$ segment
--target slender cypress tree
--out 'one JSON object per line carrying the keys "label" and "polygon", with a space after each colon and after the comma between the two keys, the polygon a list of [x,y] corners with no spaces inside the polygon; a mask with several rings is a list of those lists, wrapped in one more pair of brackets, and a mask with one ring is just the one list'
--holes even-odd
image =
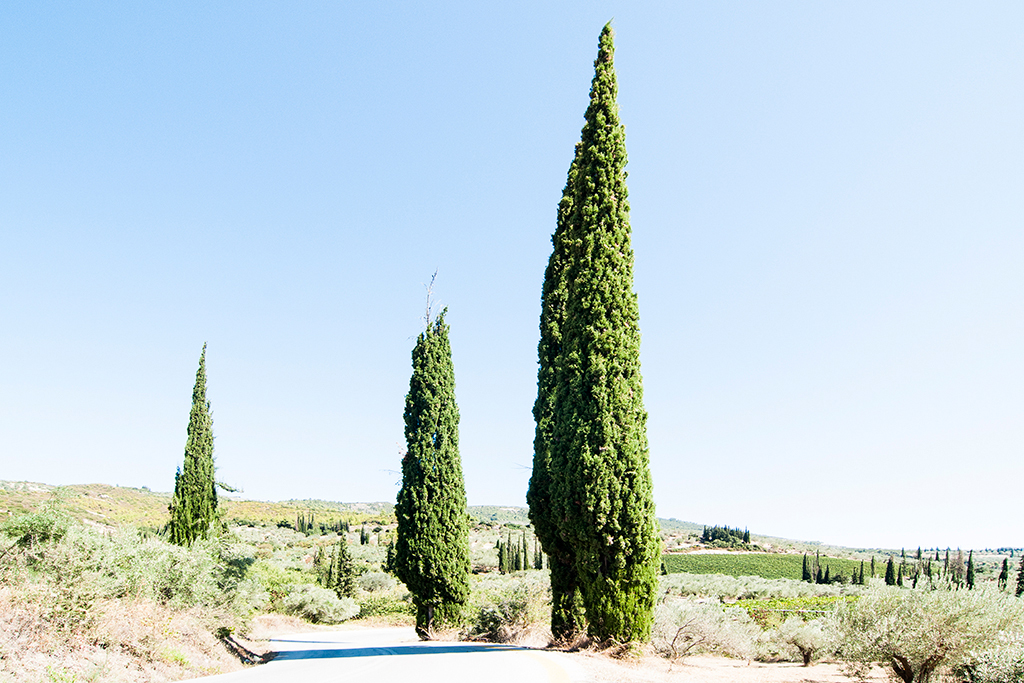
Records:
{"label": "slender cypress tree", "polygon": [[459,412],[456,404],[454,371],[444,309],[433,322],[427,318],[427,329],[419,335],[412,356],[413,370],[404,414],[407,449],[402,461],[403,483],[396,500],[397,538],[395,553],[395,572],[412,594],[417,613],[417,634],[427,640],[436,628],[456,624],[469,595],[468,577],[470,568],[465,488],[458,447]]}
{"label": "slender cypress tree", "polygon": [[970,550],[966,571],[966,584],[968,589],[971,590],[975,587],[975,566],[973,560],[973,550]]}
{"label": "slender cypress tree", "polygon": [[896,573],[894,561],[892,556],[889,556],[886,567],[885,578],[885,585],[892,586],[896,585]]}
{"label": "slender cypress tree", "polygon": [[1022,556],[1017,576],[1016,585],[1015,596],[1020,597],[1024,592],[1024,556]]}
{"label": "slender cypress tree", "polygon": [[206,375],[205,358],[206,344],[204,343],[199,362],[193,393],[183,467],[178,469],[175,478],[175,487],[170,507],[169,537],[171,542],[183,546],[189,546],[198,539],[206,537],[215,531],[218,517],[214,458],[213,453],[214,443],[210,405],[206,398]]}
{"label": "slender cypress tree", "polygon": [[998,574],[997,585],[1000,590],[1005,590],[1008,584],[1009,572],[1008,559],[1004,558],[1001,569],[999,576]]}
{"label": "slender cypress tree", "polygon": [[536,423],[533,466],[527,497],[529,516],[544,552],[548,556],[552,597],[551,629],[555,638],[569,640],[584,624],[575,552],[570,540],[560,532],[560,522],[552,507],[552,482],[557,473],[552,469],[552,456],[556,389],[558,382],[558,362],[562,347],[562,333],[565,322],[567,293],[566,272],[569,257],[568,232],[577,193],[576,187],[581,146],[577,144],[557,213],[556,229],[552,237],[553,250],[546,269],[542,292],[542,307],[540,323],[538,394],[533,410]]}
{"label": "slender cypress tree", "polygon": [[627,204],[625,134],[618,115],[612,27],[606,25],[601,34],[589,104],[568,187],[572,186],[571,214],[562,238],[566,260],[561,264],[564,299],[560,349],[555,356],[548,469],[549,518],[555,521],[557,535],[572,547],[590,635],[602,640],[646,641],[650,636],[658,568],[659,541],[656,531],[639,358],[640,333],[637,297],[633,291],[633,262]]}
{"label": "slender cypress tree", "polygon": [[857,584],[860,585],[865,585],[864,561],[862,560],[860,565],[860,569]]}
{"label": "slender cypress tree", "polygon": [[803,556],[803,562],[802,569],[801,580],[807,582],[811,582],[811,573],[808,564],[808,559],[806,553]]}

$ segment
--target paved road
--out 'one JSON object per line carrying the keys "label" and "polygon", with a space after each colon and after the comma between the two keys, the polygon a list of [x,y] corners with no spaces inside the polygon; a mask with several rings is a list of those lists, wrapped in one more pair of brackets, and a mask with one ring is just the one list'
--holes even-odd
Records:
{"label": "paved road", "polygon": [[360,630],[291,634],[271,641],[273,649],[280,653],[270,663],[239,672],[195,679],[212,683],[361,683],[428,683],[432,682],[513,683],[575,683],[585,679],[582,671],[566,654],[500,645],[456,642],[420,642],[411,628],[378,628]]}

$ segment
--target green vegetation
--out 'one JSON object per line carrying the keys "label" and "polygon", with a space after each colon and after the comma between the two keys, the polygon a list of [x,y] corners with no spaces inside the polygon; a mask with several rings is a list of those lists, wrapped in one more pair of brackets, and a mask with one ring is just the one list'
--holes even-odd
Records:
{"label": "green vegetation", "polygon": [[429,638],[434,629],[457,625],[469,595],[468,578],[470,567],[465,489],[458,447],[458,409],[456,404],[454,371],[444,310],[434,321],[430,321],[428,300],[427,329],[419,335],[412,354],[413,372],[405,409],[405,430],[407,449],[402,461],[403,482],[396,501],[397,533],[394,555],[395,572],[411,591],[417,610],[417,631],[421,638]]}
{"label": "green vegetation", "polygon": [[633,262],[627,204],[625,131],[619,119],[611,24],[602,30],[585,121],[559,209],[553,252],[545,277],[538,389],[534,471],[529,498],[532,519],[551,562],[554,599],[553,627],[559,634],[575,627],[575,593],[578,586],[585,608],[588,633],[599,640],[640,641],[649,640],[657,581],[659,541],[656,529],[642,392],[638,301],[633,289]]}
{"label": "green vegetation", "polygon": [[204,343],[199,362],[193,393],[183,467],[176,472],[173,496],[169,507],[170,519],[168,531],[169,539],[177,545],[187,546],[217,530],[218,521],[217,498],[213,450],[214,442],[210,405],[206,398],[206,371],[205,360],[206,344]]}
{"label": "green vegetation", "polygon": [[[690,553],[686,554],[667,554],[662,557],[668,574],[683,572],[698,574],[724,574],[730,576],[759,576],[767,578],[778,578],[801,579],[803,572],[803,556],[789,553]],[[823,571],[828,570],[830,576],[849,577],[859,566],[859,561],[842,558],[829,558],[821,557],[820,562]]]}

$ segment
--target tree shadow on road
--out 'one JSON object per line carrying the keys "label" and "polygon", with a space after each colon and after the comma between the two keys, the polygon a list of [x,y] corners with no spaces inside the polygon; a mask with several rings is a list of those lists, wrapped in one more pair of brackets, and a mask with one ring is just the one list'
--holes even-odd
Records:
{"label": "tree shadow on road", "polygon": [[389,647],[347,647],[343,644],[323,641],[276,640],[280,642],[337,645],[337,647],[276,652],[273,659],[277,661],[335,658],[351,658],[360,657],[447,654],[466,654],[496,652],[520,651],[530,649],[521,647],[493,644],[466,643],[462,644],[437,644],[427,643],[404,645],[397,645]]}

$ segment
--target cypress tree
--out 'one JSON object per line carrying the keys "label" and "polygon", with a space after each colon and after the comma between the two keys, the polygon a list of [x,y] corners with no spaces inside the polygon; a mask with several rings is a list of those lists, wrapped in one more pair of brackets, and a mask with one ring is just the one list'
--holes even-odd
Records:
{"label": "cypress tree", "polygon": [[[351,556],[347,546],[347,539],[343,536],[339,540],[329,561],[329,566],[320,576],[320,582],[324,587],[335,591],[339,598],[344,597],[354,597],[356,593],[355,572]],[[325,561],[321,558],[325,553],[320,549],[317,556],[321,564]],[[319,563],[315,560],[314,565]]]}
{"label": "cypress tree", "polygon": [[1024,592],[1024,556],[1022,556],[1017,576],[1015,595],[1019,598]]}
{"label": "cypress tree", "polygon": [[468,577],[470,568],[465,488],[458,447],[459,412],[456,404],[454,371],[444,309],[433,321],[427,319],[427,329],[418,336],[412,355],[413,370],[404,413],[407,449],[402,461],[403,482],[396,501],[397,537],[395,552],[396,573],[411,592],[416,610],[416,630],[421,638],[428,639],[435,628],[456,624],[469,595]]}
{"label": "cypress tree", "polygon": [[801,580],[807,582],[811,582],[811,575],[810,570],[808,564],[808,560],[806,552],[803,557],[803,562],[802,569]]}
{"label": "cypress tree", "polygon": [[1000,590],[1005,590],[1007,586],[1009,574],[1008,559],[1004,558],[999,576],[998,575],[997,584]]}
{"label": "cypress tree", "polygon": [[902,588],[904,585],[904,565],[901,563],[898,568],[897,578],[896,585]]}
{"label": "cypress tree", "polygon": [[873,555],[871,558],[871,578],[874,578],[876,575],[876,571],[875,558]]}
{"label": "cypress tree", "polygon": [[973,550],[970,550],[966,571],[966,585],[969,590],[973,589],[975,585],[975,567],[973,561]]}
{"label": "cypress tree", "polygon": [[206,398],[206,375],[205,358],[206,344],[204,343],[199,362],[193,393],[183,465],[176,473],[174,491],[170,507],[169,538],[172,543],[183,546],[191,545],[196,540],[207,536],[215,531],[218,518],[214,458],[213,453],[214,443],[210,405]]}
{"label": "cypress tree", "polygon": [[555,514],[552,503],[553,478],[558,474],[553,470],[552,456],[558,365],[562,344],[562,333],[565,323],[567,290],[566,273],[569,255],[568,233],[577,192],[576,186],[581,145],[577,144],[557,213],[556,229],[552,237],[553,250],[548,263],[542,288],[542,308],[540,322],[538,393],[533,410],[536,426],[535,433],[533,466],[527,497],[529,516],[544,552],[548,557],[552,598],[551,630],[556,639],[569,640],[584,624],[574,548],[568,539],[560,530],[560,521]]}
{"label": "cypress tree", "polygon": [[886,567],[885,578],[885,585],[892,586],[896,585],[896,573],[894,561],[892,556],[889,556]]}
{"label": "cypress tree", "polygon": [[563,237],[566,258],[561,267],[565,299],[561,330],[561,348],[555,356],[555,380],[551,400],[551,436],[548,445],[550,518],[556,521],[558,535],[574,549],[576,574],[585,607],[589,634],[599,640],[648,641],[652,624],[660,544],[656,530],[640,370],[639,306],[633,288],[633,262],[627,204],[625,134],[618,115],[616,78],[613,63],[613,34],[609,23],[601,33],[590,100],[573,168],[571,212]]}
{"label": "cypress tree", "polygon": [[862,560],[860,565],[860,569],[857,584],[860,585],[865,585],[864,561]]}

